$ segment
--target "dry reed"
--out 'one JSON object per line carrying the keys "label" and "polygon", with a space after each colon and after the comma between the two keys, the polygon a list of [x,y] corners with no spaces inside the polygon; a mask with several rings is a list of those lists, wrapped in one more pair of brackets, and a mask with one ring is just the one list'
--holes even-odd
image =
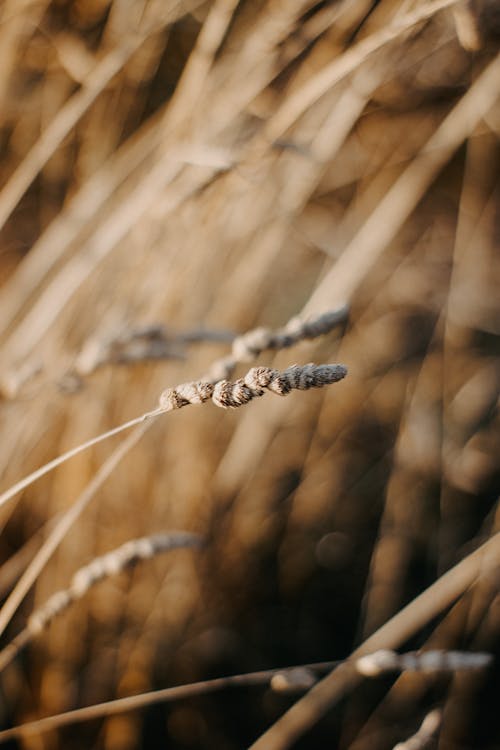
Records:
{"label": "dry reed", "polygon": [[427,672],[447,670],[449,671],[469,669],[481,669],[491,664],[494,657],[490,654],[484,653],[457,651],[446,651],[442,650],[421,652],[412,652],[401,654],[388,650],[381,650],[357,660],[356,667],[361,674],[368,677],[375,677],[393,671],[422,671]]}
{"label": "dry reed", "polygon": [[[414,648],[420,653],[495,652],[498,536],[498,254],[495,247],[499,182],[498,13],[495,2],[360,0],[212,0],[187,2],[7,0],[0,9],[0,312],[2,453],[1,560],[9,560],[0,577],[7,598],[0,613],[5,643],[86,562],[130,537],[153,535],[156,529],[184,528],[209,540],[200,566],[185,554],[137,568],[125,587],[99,587],[51,624],[2,675],[5,721],[12,725],[48,718],[11,734],[35,748],[35,732],[93,716],[107,719],[49,735],[51,748],[133,750],[146,740],[184,747],[233,749],[278,741],[289,747],[305,731],[310,749],[329,743],[358,750],[384,750],[414,732],[419,720],[437,704],[443,709],[438,741],[444,746],[494,748],[495,671],[465,669],[446,680],[433,673],[405,670],[387,690],[387,680],[364,681],[353,665],[360,642],[375,649]],[[239,406],[270,387],[276,391],[333,377],[334,370],[291,369],[284,347],[294,345],[296,362],[347,362],[350,375],[341,386],[293,399],[256,399],[252,407],[222,416],[216,409],[186,410],[175,419],[157,420],[162,409],[211,398],[223,406]],[[234,682],[256,686],[242,695],[217,696],[224,682],[204,678],[276,664],[302,664],[334,657],[342,664],[318,684],[315,665]],[[185,699],[143,716],[127,710],[161,700]],[[261,381],[232,374],[237,364],[259,364]],[[426,723],[403,747],[436,741]],[[493,553],[479,570],[470,551],[483,545]],[[161,407],[144,412],[167,384],[185,384],[164,393]],[[105,441],[132,427],[131,433],[108,452]],[[293,691],[307,691],[288,712]],[[222,332],[221,340],[202,340],[205,332]]]}
{"label": "dry reed", "polygon": [[[237,338],[233,344],[233,356],[216,361],[206,379],[210,382],[198,381],[181,385],[164,391],[160,397],[160,406],[87,441],[54,459],[0,494],[0,506],[38,479],[85,450],[140,423],[191,403],[201,403],[211,398],[214,404],[223,408],[239,406],[264,393],[264,388],[280,395],[285,395],[293,389],[306,390],[312,387],[320,387],[340,380],[348,373],[344,365],[306,365],[302,369],[295,365],[281,374],[268,368],[249,371],[244,382],[229,383],[218,376],[220,372],[228,373],[234,370],[237,363],[250,360],[266,349],[280,349],[289,347],[305,339],[315,338],[330,331],[346,318],[348,308],[344,306],[337,310],[325,313],[308,320],[293,318],[281,332],[261,328]],[[212,378],[217,386],[212,388]]]}
{"label": "dry reed", "polygon": [[[190,685],[183,685],[141,695],[133,696],[43,719],[0,732],[0,742],[19,737],[93,719],[118,712],[128,711],[162,702],[180,700],[185,697],[235,687],[267,684],[277,692],[294,692],[307,690],[316,682],[318,673],[340,666],[343,662],[324,662],[280,669],[265,670],[258,672],[213,679]],[[484,668],[492,662],[491,654],[472,654],[465,652],[428,652],[429,661],[423,665],[413,654],[401,654],[385,651],[383,659],[380,652],[357,659],[356,667],[360,673],[367,677],[375,676],[374,665],[382,675],[385,670],[443,669],[447,670]],[[417,733],[403,743],[397,744],[393,750],[420,750],[438,732],[442,717],[440,709],[434,709],[424,719]],[[39,613],[43,621],[40,627],[45,627],[54,610],[67,606],[69,590],[56,595]],[[24,631],[28,637],[33,636],[38,630],[39,625],[35,621],[35,626]],[[388,654],[392,657],[389,666]]]}
{"label": "dry reed", "polygon": [[264,394],[266,390],[283,397],[293,390],[307,390],[311,388],[319,388],[341,380],[347,375],[347,367],[338,364],[316,365],[312,363],[303,366],[294,365],[281,372],[272,368],[258,367],[250,369],[244,377],[236,381],[219,380],[214,384],[203,380],[184,384],[165,390],[160,396],[158,414],[178,409],[190,404],[201,404],[211,399],[216,406],[223,408],[237,408]]}
{"label": "dry reed", "polygon": [[423,720],[421,725],[416,733],[402,743],[397,743],[392,750],[423,750],[431,745],[438,732],[442,722],[442,713],[440,709],[435,709],[428,713]]}
{"label": "dry reed", "polygon": [[498,534],[446,573],[353,651],[348,660],[315,686],[289,710],[251,746],[253,750],[280,750],[288,747],[347,693],[353,690],[360,681],[362,673],[357,668],[359,659],[376,651],[389,649],[404,642],[444,608],[448,606],[482,575],[496,574],[500,563],[500,534]]}
{"label": "dry reed", "polygon": [[76,601],[82,598],[92,587],[103,579],[120,573],[142,561],[175,549],[201,546],[202,540],[197,535],[180,532],[170,532],[132,540],[130,540],[114,550],[94,559],[87,565],[79,569],[73,576],[68,588],[56,592],[40,607],[30,615],[26,626],[0,654],[0,671],[26,647],[30,642],[35,637],[49,625],[55,617]]}

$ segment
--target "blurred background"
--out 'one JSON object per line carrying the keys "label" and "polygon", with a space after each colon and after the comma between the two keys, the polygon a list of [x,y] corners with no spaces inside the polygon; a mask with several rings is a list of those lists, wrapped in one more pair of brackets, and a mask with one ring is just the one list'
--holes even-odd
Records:
{"label": "blurred background", "polygon": [[[67,584],[76,569],[133,537],[181,528],[207,537],[205,550],[178,550],[103,582],[55,621],[2,675],[2,726],[146,690],[235,673],[346,657],[358,643],[499,528],[499,242],[500,16],[497,2],[239,0],[4,0],[0,9],[0,388],[2,489],[79,442],[152,409],[163,388],[200,377],[215,359],[229,353],[232,337],[258,326],[281,327],[292,317],[351,304],[348,320],[327,336],[257,360],[280,368],[296,362],[343,362],[350,368],[346,381],[318,391],[264,398],[231,413],[206,405],[161,417],[118,466],[56,550],[2,637],[7,644],[34,609]],[[451,677],[412,675],[366,683],[297,743],[299,748],[389,749],[413,733],[432,706],[445,705],[440,749],[499,748],[494,705],[499,678],[492,672]],[[298,698],[264,686],[225,691],[22,739],[25,748],[245,748]],[[51,520],[70,507],[123,437],[116,437],[71,460],[0,509],[0,595],[5,599],[48,533]],[[498,651],[500,628],[498,578],[487,576],[407,646]]]}

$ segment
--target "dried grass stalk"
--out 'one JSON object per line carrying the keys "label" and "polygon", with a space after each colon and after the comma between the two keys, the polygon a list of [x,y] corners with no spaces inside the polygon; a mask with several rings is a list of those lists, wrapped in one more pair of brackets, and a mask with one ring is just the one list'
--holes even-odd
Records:
{"label": "dried grass stalk", "polygon": [[305,320],[298,316],[294,317],[283,327],[275,330],[265,327],[259,327],[235,337],[230,332],[204,329],[175,333],[168,331],[161,323],[131,328],[114,335],[106,337],[93,337],[86,343],[76,361],[75,369],[78,375],[85,376],[105,364],[123,364],[151,359],[180,358],[184,356],[182,344],[203,341],[232,341],[232,350],[231,355],[216,360],[202,379],[214,383],[230,376],[238,364],[251,361],[266,350],[278,350],[292,346],[303,340],[312,339],[327,334],[348,319],[349,307],[345,305]]}
{"label": "dried grass stalk", "polygon": [[410,164],[395,181],[345,249],[341,257],[325,276],[311,296],[304,309],[303,314],[311,313],[324,306],[326,300],[350,300],[360,282],[368,273],[383,252],[387,248],[438,174],[461,144],[468,138],[483,116],[487,114],[498,99],[498,81],[500,74],[500,53],[483,70],[474,83],[449,113]]}
{"label": "dried grass stalk", "polygon": [[357,670],[366,677],[374,677],[396,671],[421,671],[425,672],[479,669],[490,665],[494,658],[490,653],[446,650],[432,650],[424,652],[409,652],[401,655],[391,650],[383,649],[360,658],[356,663]]}
{"label": "dried grass stalk", "polygon": [[269,684],[274,689],[273,679],[278,676],[278,686],[288,679],[291,683],[295,678],[289,676],[304,672],[312,674],[325,672],[340,664],[339,660],[303,665],[296,667],[269,669],[261,671],[224,677],[171,687],[116,699],[102,703],[77,709],[29,722],[19,726],[0,731],[0,744],[12,738],[35,734],[78,723],[162,703],[178,700],[197,695],[202,695],[233,687],[244,687]]}
{"label": "dried grass stalk", "polygon": [[177,333],[169,330],[161,324],[149,324],[130,328],[107,336],[100,335],[91,337],[85,344],[77,358],[75,366],[77,376],[86,376],[103,366],[109,364],[127,364],[150,360],[181,359],[186,357],[185,344],[201,342],[231,342],[235,335],[228,331],[206,329],[200,328]]}
{"label": "dried grass stalk", "polygon": [[[174,23],[186,12],[186,8],[173,7],[151,15],[142,29],[138,30],[122,39],[116,47],[108,52],[103,59],[98,61],[85,78],[80,89],[67,101],[18,166],[0,193],[0,229],[4,225],[19,201],[39,172],[96,99],[110,82],[123,68],[132,56],[151,35],[157,33],[164,27]],[[193,7],[198,3],[192,2]]]}
{"label": "dried grass stalk", "polygon": [[375,632],[351,654],[351,658],[318,683],[296,703],[251,746],[251,750],[285,750],[310,727],[314,724],[346,694],[354,689],[362,678],[356,667],[357,660],[363,656],[378,649],[396,647],[406,641],[446,607],[454,601],[481,576],[485,575],[498,567],[500,555],[500,533],[498,533],[446,573]]}
{"label": "dried grass stalk", "polygon": [[423,750],[430,745],[440,728],[442,721],[442,710],[436,709],[426,715],[418,731],[412,736],[405,741],[394,746],[393,750]]}
{"label": "dried grass stalk", "polygon": [[292,389],[305,390],[337,382],[347,375],[347,367],[338,364],[317,365],[310,363],[304,366],[294,365],[281,372],[267,367],[257,367],[250,369],[244,377],[233,382],[221,380],[214,385],[210,382],[198,381],[187,383],[165,390],[160,397],[160,413],[178,409],[190,404],[198,404],[212,399],[215,405],[224,408],[236,408],[250,402],[253,398],[263,396],[265,389],[282,396],[287,395]]}
{"label": "dried grass stalk", "polygon": [[54,593],[43,606],[39,608],[30,616],[26,627],[0,654],[0,671],[4,668],[29,642],[49,625],[53,619],[73,603],[84,596],[90,588],[105,578],[115,575],[143,561],[170,550],[182,548],[197,547],[201,545],[201,538],[196,534],[185,532],[170,532],[157,534],[128,541],[116,549],[102,556],[98,557],[75,573],[68,588]]}
{"label": "dried grass stalk", "polygon": [[190,403],[201,403],[212,398],[215,404],[223,408],[240,406],[263,394],[263,387],[283,396],[293,389],[304,390],[336,382],[348,374],[344,365],[307,365],[300,369],[295,365],[283,373],[267,368],[254,368],[243,379],[231,384],[224,380],[214,384],[211,379],[217,370],[226,372],[233,369],[240,357],[249,357],[252,352],[256,354],[264,348],[277,349],[290,346],[303,339],[309,339],[326,333],[347,318],[347,307],[327,312],[308,320],[293,318],[284,328],[274,332],[267,329],[257,329],[241,337],[235,347],[236,353],[224,361],[220,360],[214,365],[214,373],[208,373],[207,382],[197,381],[168,389],[161,394],[159,408],[128,421],[79,445],[36,470],[0,494],[0,506],[7,502],[18,493],[55,468],[81,452],[125,430],[173,409],[177,409]]}
{"label": "dried grass stalk", "polygon": [[4,632],[13,615],[54,552],[70,529],[76,522],[118,465],[128,453],[140,440],[149,426],[148,422],[144,423],[131,432],[114,450],[98,470],[76,500],[55,524],[47,538],[32,559],[3,605],[0,611],[0,635]]}
{"label": "dried grass stalk", "polygon": [[297,316],[293,318],[282,328],[275,330],[264,327],[256,328],[238,337],[233,341],[231,355],[215,361],[207,373],[202,379],[212,382],[228,378],[232,374],[238,363],[248,362],[253,360],[266,350],[278,350],[292,346],[303,340],[316,338],[329,332],[347,320],[349,309],[346,304],[338,308],[307,319]]}

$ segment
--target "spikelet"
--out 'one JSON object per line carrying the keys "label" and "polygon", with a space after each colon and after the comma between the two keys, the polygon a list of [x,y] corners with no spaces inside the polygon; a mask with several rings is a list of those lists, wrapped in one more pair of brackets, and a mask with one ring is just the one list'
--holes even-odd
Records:
{"label": "spikelet", "polygon": [[202,540],[197,535],[185,532],[171,532],[130,540],[118,548],[100,557],[96,558],[87,565],[79,569],[74,575],[68,588],[57,592],[50,597],[47,602],[33,613],[28,620],[27,629],[34,635],[40,632],[51,622],[53,618],[65,609],[73,602],[82,597],[90,588],[103,579],[121,572],[143,560],[149,559],[166,551],[173,549],[200,546]]}
{"label": "spikelet", "polygon": [[214,383],[229,378],[238,363],[250,362],[260,355],[264,350],[278,350],[290,347],[305,339],[313,339],[330,331],[347,320],[349,310],[347,306],[343,306],[337,309],[329,311],[308,320],[304,320],[298,316],[294,317],[282,328],[275,330],[264,327],[256,328],[235,338],[233,342],[231,355],[216,360],[202,379]]}
{"label": "spikelet", "polygon": [[430,747],[433,740],[439,731],[442,721],[442,713],[441,709],[437,708],[427,714],[422,722],[421,726],[416,733],[403,742],[399,743],[394,746],[393,750],[423,750]]}
{"label": "spikelet", "polygon": [[269,367],[257,367],[250,369],[244,377],[233,382],[223,379],[214,384],[202,381],[195,381],[167,389],[159,397],[159,411],[170,411],[191,404],[198,404],[211,399],[214,404],[222,408],[236,408],[249,402],[254,398],[262,396],[266,390],[282,396],[287,394],[292,390],[305,390],[330,384],[343,379],[347,373],[347,368],[339,364],[316,365],[312,363],[305,365],[294,365],[281,372]]}
{"label": "spikelet", "polygon": [[425,672],[440,671],[450,671],[468,669],[478,669],[488,666],[493,658],[491,654],[480,652],[473,652],[438,650],[400,654],[390,650],[380,650],[371,654],[364,656],[356,661],[356,670],[367,677],[376,677],[387,672],[400,671],[421,671]]}

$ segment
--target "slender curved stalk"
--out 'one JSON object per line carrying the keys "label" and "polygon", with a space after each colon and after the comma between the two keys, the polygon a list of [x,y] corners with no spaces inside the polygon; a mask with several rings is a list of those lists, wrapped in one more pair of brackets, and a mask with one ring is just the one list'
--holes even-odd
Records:
{"label": "slender curved stalk", "polygon": [[14,496],[57,467],[80,453],[105,440],[147,420],[157,416],[157,412],[153,411],[142,415],[120,425],[89,440],[62,454],[28,475],[12,486],[0,495],[0,507],[6,503]]}
{"label": "slender curved stalk", "polygon": [[102,485],[133,446],[138,442],[149,427],[151,423],[147,422],[135,429],[112,453],[93,477],[74,504],[68,509],[56,524],[42,546],[31,561],[4,604],[0,612],[0,636],[4,631],[13,615],[49,559],[68,531],[80,516]]}
{"label": "slender curved stalk", "polygon": [[295,669],[318,671],[329,670],[342,662],[336,661],[331,661],[304,665],[297,667],[278,668],[251,673],[218,678],[205,681],[172,687],[118,699],[70,711],[23,724],[0,732],[0,743],[29,734],[33,734],[51,730],[68,725],[158,704],[225,689],[232,687],[268,684],[272,678],[281,674],[285,675]]}
{"label": "slender curved stalk", "polygon": [[349,692],[357,686],[363,678],[356,666],[356,661],[361,657],[381,649],[395,649],[414,635],[426,624],[454,602],[484,572],[490,572],[500,565],[500,532],[442,576],[361,644],[346,661],[315,686],[258,739],[249,750],[284,750],[288,748]]}
{"label": "slender curved stalk", "polygon": [[[335,670],[318,683],[277,722],[251,746],[250,750],[284,750],[348,692],[363,680],[364,676],[358,667],[358,659],[383,648],[395,648],[404,642],[459,597],[484,572],[489,572],[500,564],[500,532],[451,569],[379,629],[354,651],[347,660],[304,665],[300,667],[313,670]],[[244,686],[265,684],[276,675],[296,668],[284,668],[226,677],[136,695],[70,711],[23,724],[0,732],[0,742],[30,734],[43,732],[64,726],[152,705],[206,693],[239,685]]]}

